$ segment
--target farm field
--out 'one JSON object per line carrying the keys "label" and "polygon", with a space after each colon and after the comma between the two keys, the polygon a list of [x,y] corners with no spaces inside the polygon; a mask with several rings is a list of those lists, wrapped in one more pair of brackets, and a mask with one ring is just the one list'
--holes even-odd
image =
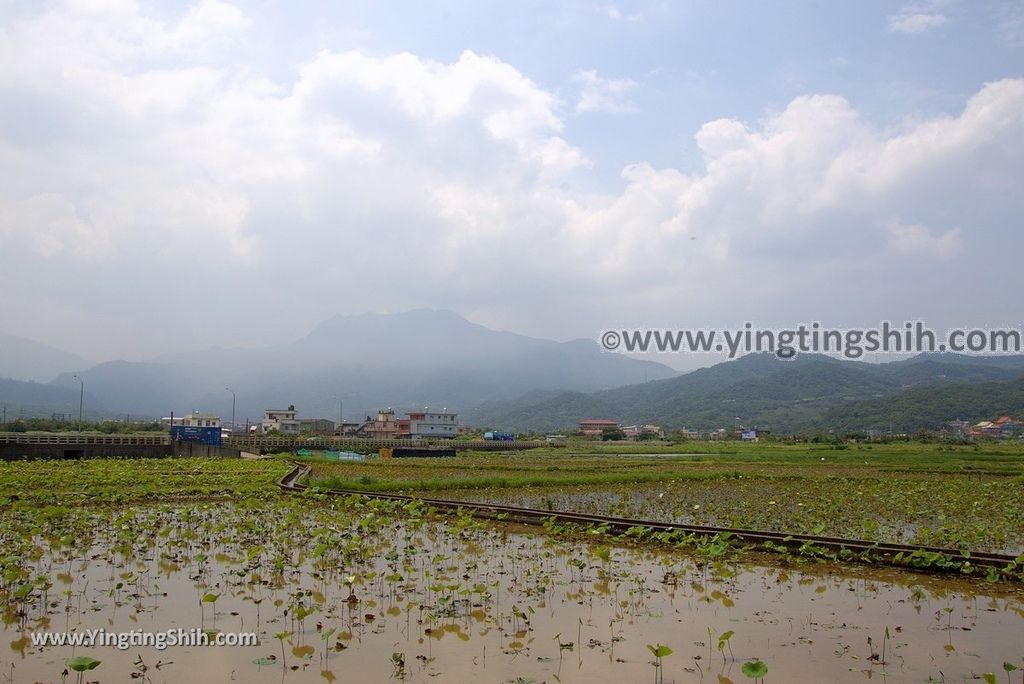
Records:
{"label": "farm field", "polygon": [[0,505],[6,506],[7,512],[38,511],[58,515],[66,509],[83,505],[110,504],[144,501],[169,501],[216,497],[238,498],[273,495],[273,482],[289,470],[288,463],[280,460],[259,460],[182,458],[138,460],[100,459],[0,463]]}
{"label": "farm field", "polygon": [[431,497],[610,515],[656,521],[825,535],[1018,554],[1024,552],[1024,455],[1020,446],[980,448],[898,444],[844,448],[733,445],[734,452],[625,454],[605,453],[528,452],[512,456],[476,454],[453,459],[370,460],[364,463],[314,463],[311,483],[330,488],[405,492]]}
{"label": "farm field", "polygon": [[[455,682],[751,682],[760,668],[765,682],[858,681],[963,682],[991,674],[1003,682],[1024,665],[1024,596],[1020,584],[811,562],[786,563],[766,554],[701,554],[639,544],[593,534],[551,535],[538,528],[477,521],[464,514],[433,515],[425,505],[318,494],[282,495],[273,482],[290,468],[286,460],[232,461],[157,459],[146,461],[27,462],[0,464],[3,636],[9,647],[0,658],[0,675],[13,682],[71,682],[78,676],[64,664],[74,656],[100,663],[82,676],[88,682],[264,681],[269,682],[378,681]],[[257,633],[259,645],[230,648],[77,647],[32,645],[31,634],[45,631],[83,631],[97,627],[110,631],[188,629]],[[389,467],[401,469],[395,482],[409,479],[411,471],[454,468],[465,459],[483,467],[488,458],[474,455],[453,461],[344,464],[356,474],[384,481]],[[1013,473],[962,480],[1021,486]],[[697,472],[714,473],[717,465],[699,461]],[[1010,462],[996,459],[986,467],[1009,470]]]}

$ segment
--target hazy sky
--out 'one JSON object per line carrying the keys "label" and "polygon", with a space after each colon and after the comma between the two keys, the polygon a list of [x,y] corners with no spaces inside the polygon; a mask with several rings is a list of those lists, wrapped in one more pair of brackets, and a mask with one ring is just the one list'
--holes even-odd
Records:
{"label": "hazy sky", "polygon": [[0,328],[100,360],[222,345],[254,345],[297,337],[332,314],[447,307],[490,327],[559,339],[590,337],[616,326],[792,325],[815,320],[840,328],[921,318],[936,326],[1021,324],[1024,247],[1024,1],[583,3],[519,2],[148,2],[76,0],[46,3],[0,2]]}

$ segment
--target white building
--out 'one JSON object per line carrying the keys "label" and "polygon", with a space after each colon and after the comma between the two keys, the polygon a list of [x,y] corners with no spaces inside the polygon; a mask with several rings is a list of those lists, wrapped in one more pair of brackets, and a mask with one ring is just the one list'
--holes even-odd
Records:
{"label": "white building", "polygon": [[185,414],[181,416],[167,417],[161,418],[161,423],[170,426],[201,427],[221,427],[221,420],[220,416],[211,414],[202,414],[198,412],[190,414]]}
{"label": "white building", "polygon": [[193,427],[221,427],[221,420],[220,416],[209,414],[203,414],[196,412],[183,417],[182,425]]}
{"label": "white building", "polygon": [[278,409],[267,409],[261,422],[261,427],[263,432],[269,432],[275,429],[282,434],[291,435],[298,435],[300,432],[300,422],[297,417],[297,412],[293,404],[286,409],[282,410]]}
{"label": "white building", "polygon": [[643,425],[635,425],[625,426],[621,428],[626,437],[630,439],[636,439],[643,435],[653,435],[659,438],[664,438],[664,433],[659,425],[645,424]]}
{"label": "white building", "polygon": [[426,410],[422,412],[409,412],[409,429],[411,438],[416,439],[432,438],[441,439],[453,439],[458,433],[457,413],[439,412],[430,412]]}

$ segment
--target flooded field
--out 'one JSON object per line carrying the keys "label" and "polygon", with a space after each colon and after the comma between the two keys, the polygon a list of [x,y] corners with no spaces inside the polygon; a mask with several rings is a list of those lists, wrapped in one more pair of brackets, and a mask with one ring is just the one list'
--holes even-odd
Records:
{"label": "flooded field", "polygon": [[1024,550],[1024,451],[1019,444],[999,450],[949,449],[927,445],[902,445],[892,448],[833,450],[779,447],[742,450],[735,454],[570,454],[480,455],[446,459],[407,459],[350,464],[313,462],[312,484],[336,488],[413,493],[424,496],[669,522],[810,534],[1018,554]]}
{"label": "flooded field", "polygon": [[439,490],[418,493],[427,497],[614,516],[662,522],[816,534],[836,534],[852,538],[1015,554],[1024,554],[1024,506],[1019,505],[1024,489],[1015,483],[995,478],[956,485],[944,477],[918,476],[901,478],[898,490],[890,481],[873,478],[824,478],[800,482],[791,478],[737,476],[720,478],[617,485]]}
{"label": "flooded field", "polygon": [[[84,681],[221,682],[411,681],[420,682],[745,682],[763,666],[765,682],[859,682],[869,678],[895,682],[963,682],[995,672],[1004,681],[1003,666],[1024,667],[1024,604],[1017,584],[992,584],[899,572],[809,564],[785,568],[761,558],[709,561],[669,551],[617,546],[606,538],[556,539],[535,530],[481,523],[466,517],[432,518],[421,506],[348,498],[270,496],[235,501],[48,508],[8,507],[0,523],[3,545],[3,636],[8,646],[0,660],[0,675],[15,682],[75,682],[76,672],[64,675],[67,659],[80,656],[100,662]],[[194,629],[257,633],[257,646],[190,648],[33,646],[32,633],[92,630],[112,631]]]}

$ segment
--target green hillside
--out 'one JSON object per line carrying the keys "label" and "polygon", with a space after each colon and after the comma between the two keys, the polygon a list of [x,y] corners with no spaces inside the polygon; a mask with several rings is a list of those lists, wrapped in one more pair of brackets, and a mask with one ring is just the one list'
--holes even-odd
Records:
{"label": "green hillside", "polygon": [[840,360],[818,355],[804,355],[788,362],[769,355],[752,355],[676,377],[586,394],[577,392],[530,394],[511,401],[490,402],[469,415],[474,424],[517,430],[548,430],[572,428],[579,419],[591,417],[611,418],[625,423],[654,422],[668,428],[714,429],[742,424],[784,433],[838,430],[889,429],[890,423],[899,430],[931,429],[957,417],[981,417],[1017,411],[1011,382],[1024,374],[1024,357],[977,358],[935,354],[884,364]]}

